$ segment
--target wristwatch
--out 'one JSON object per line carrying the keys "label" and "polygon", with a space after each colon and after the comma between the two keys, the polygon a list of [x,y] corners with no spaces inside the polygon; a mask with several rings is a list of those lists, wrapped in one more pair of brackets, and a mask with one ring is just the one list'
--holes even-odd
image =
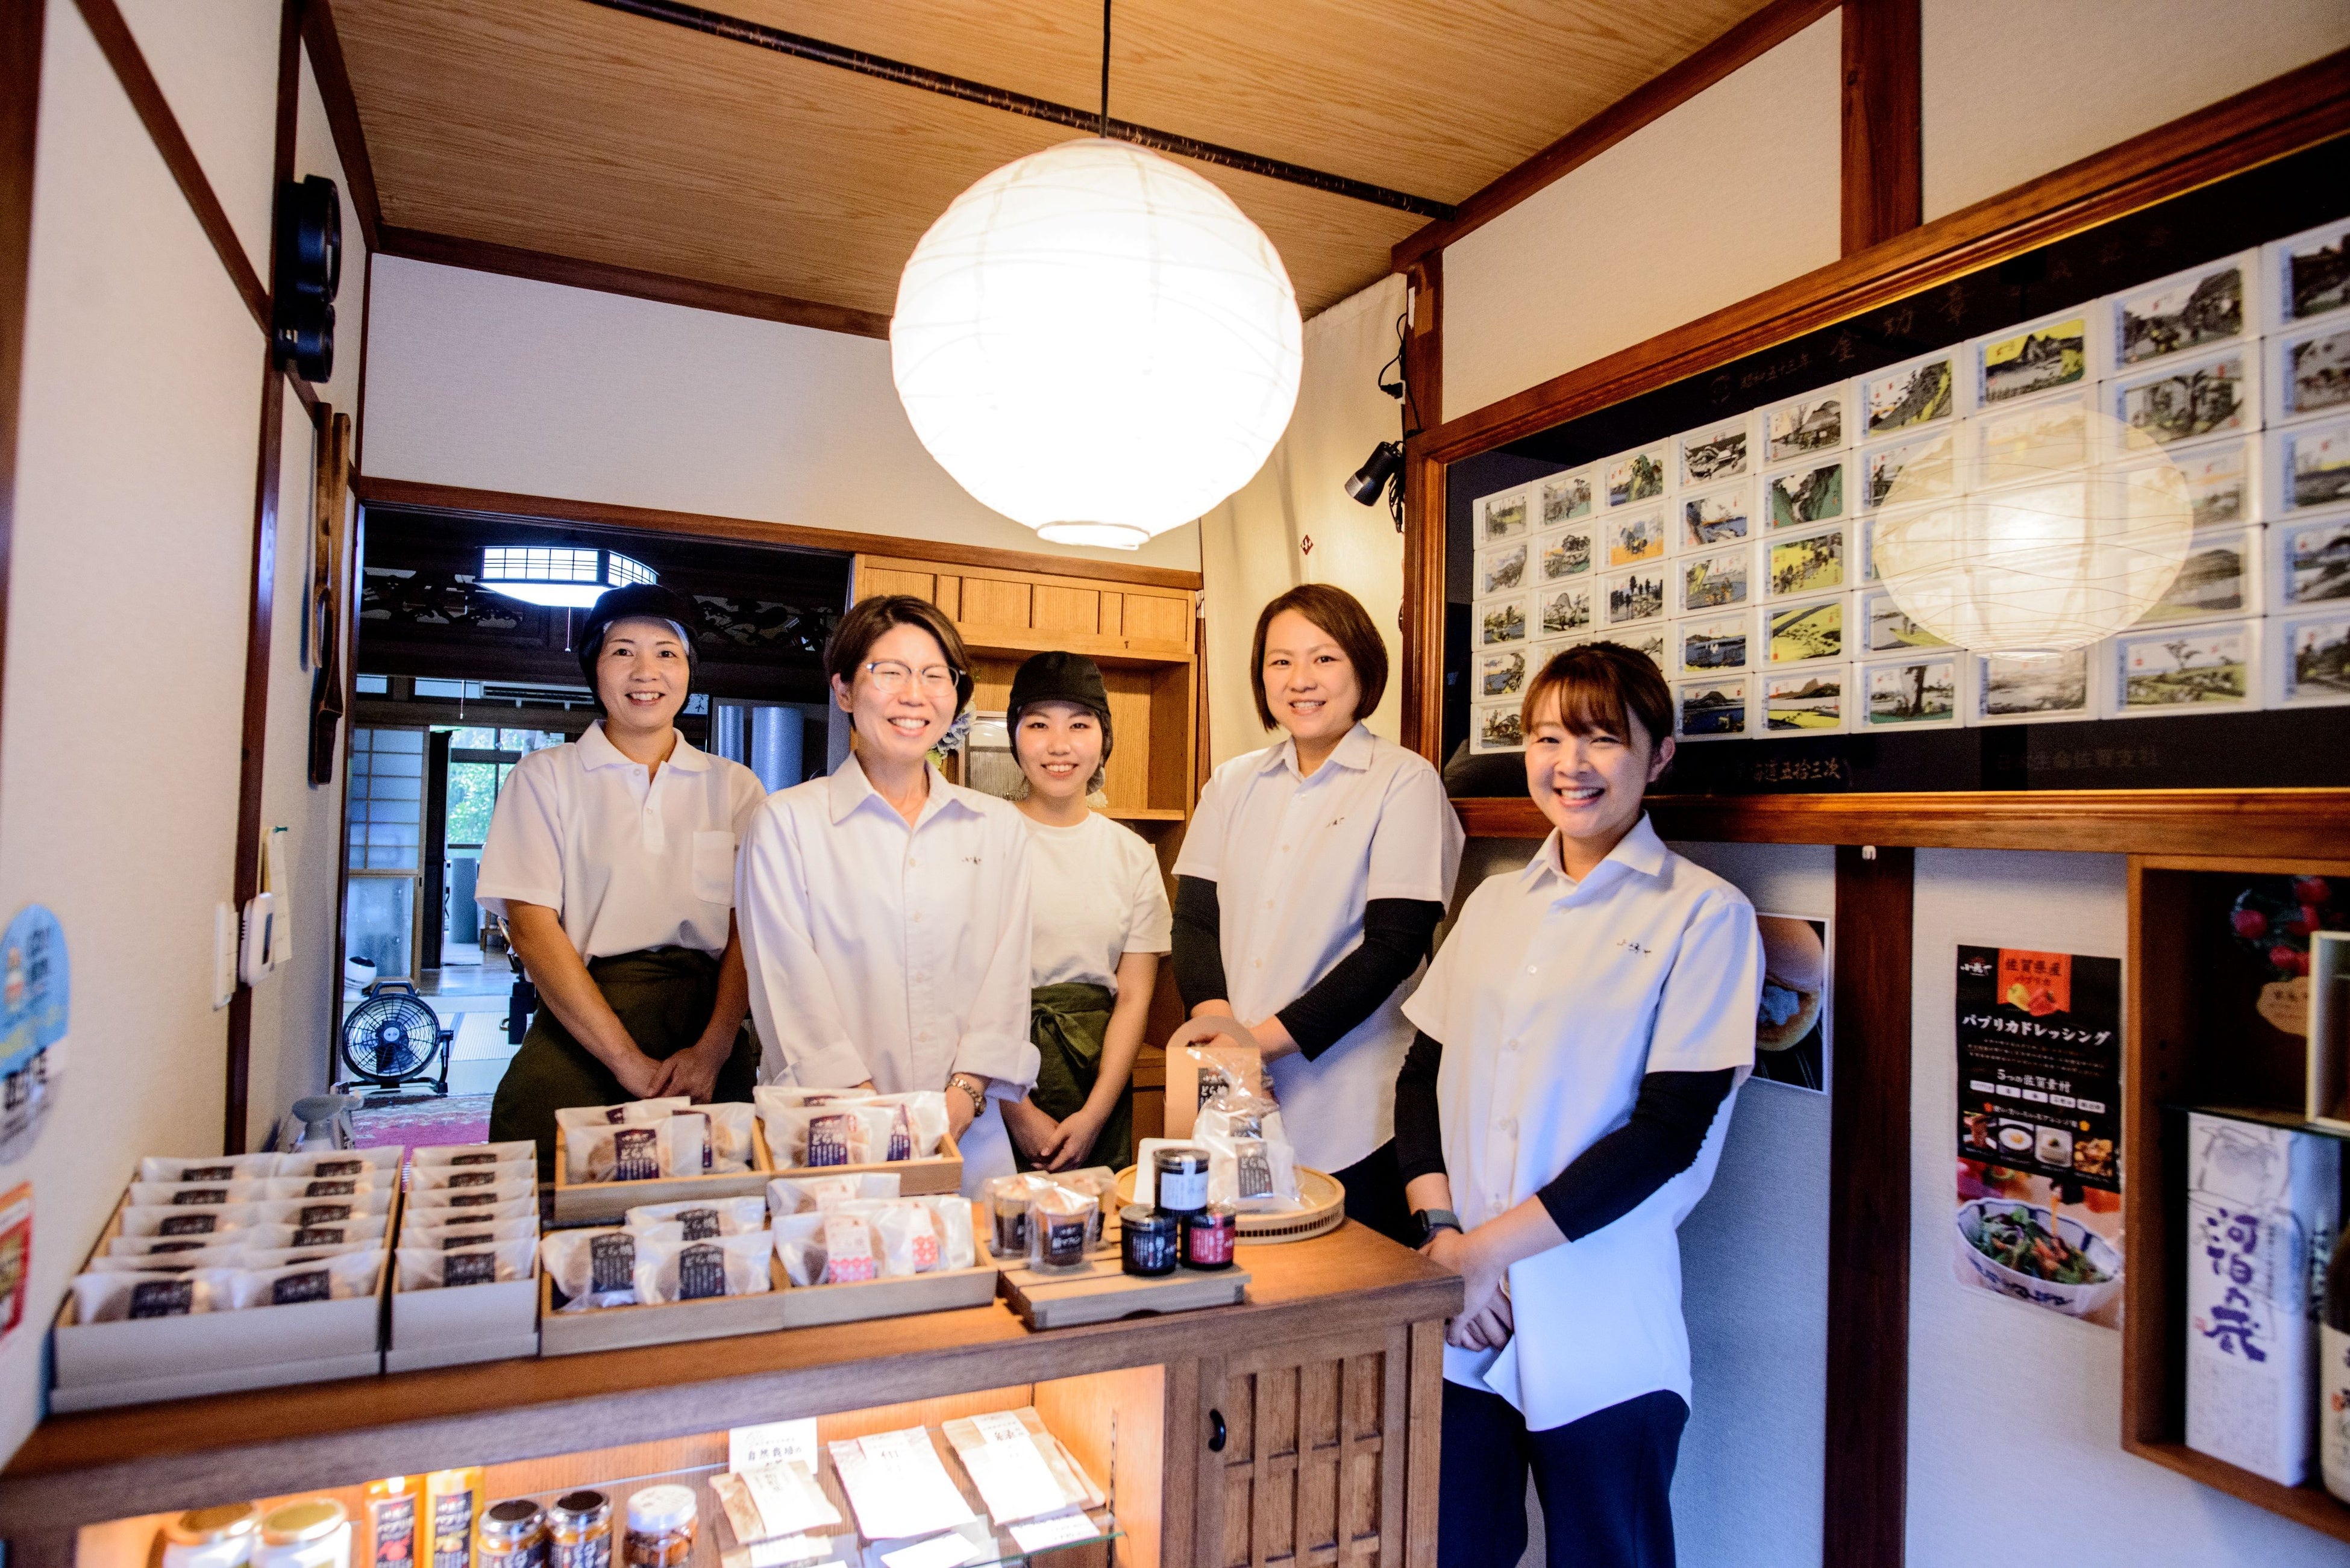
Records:
{"label": "wristwatch", "polygon": [[976,1080],[970,1075],[960,1072],[951,1073],[948,1080],[948,1087],[960,1090],[971,1098],[974,1116],[983,1112],[985,1105],[985,1095]]}
{"label": "wristwatch", "polygon": [[1457,1214],[1447,1209],[1416,1210],[1411,1216],[1420,1230],[1420,1244],[1424,1245],[1440,1230],[1448,1229],[1463,1233],[1464,1229]]}

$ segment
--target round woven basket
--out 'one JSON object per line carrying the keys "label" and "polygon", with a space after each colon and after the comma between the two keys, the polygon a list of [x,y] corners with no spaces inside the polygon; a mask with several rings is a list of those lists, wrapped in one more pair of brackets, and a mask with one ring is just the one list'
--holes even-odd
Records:
{"label": "round woven basket", "polygon": [[[1297,1171],[1304,1208],[1273,1212],[1240,1212],[1235,1219],[1240,1238],[1252,1244],[1294,1241],[1326,1234],[1345,1223],[1344,1188],[1336,1179],[1320,1171],[1300,1167]],[[1117,1192],[1120,1206],[1133,1202],[1137,1168],[1130,1165],[1118,1173]]]}

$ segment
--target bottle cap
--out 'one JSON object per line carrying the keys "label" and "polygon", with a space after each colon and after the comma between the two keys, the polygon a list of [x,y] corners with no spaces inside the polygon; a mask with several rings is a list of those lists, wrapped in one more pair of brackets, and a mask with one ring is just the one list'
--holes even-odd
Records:
{"label": "bottle cap", "polygon": [[162,1533],[172,1544],[192,1546],[211,1544],[254,1532],[257,1529],[260,1517],[257,1508],[249,1501],[188,1511],[165,1523]]}
{"label": "bottle cap", "polygon": [[695,1522],[697,1509],[693,1490],[681,1485],[659,1485],[637,1492],[629,1499],[627,1515],[629,1531],[648,1534],[669,1533]]}
{"label": "bottle cap", "polygon": [[261,1519],[260,1529],[264,1543],[270,1545],[292,1544],[326,1536],[346,1523],[348,1515],[343,1504],[332,1498],[309,1498],[280,1505]]}

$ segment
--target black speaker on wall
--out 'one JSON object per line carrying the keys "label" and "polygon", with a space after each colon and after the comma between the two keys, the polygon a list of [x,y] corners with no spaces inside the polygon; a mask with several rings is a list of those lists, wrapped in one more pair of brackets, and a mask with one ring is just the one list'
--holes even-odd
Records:
{"label": "black speaker on wall", "polygon": [[277,363],[309,382],[323,382],[332,375],[335,314],[333,302],[338,290],[341,253],[341,204],[336,182],[320,175],[282,185],[276,212],[276,295],[273,304],[273,346]]}

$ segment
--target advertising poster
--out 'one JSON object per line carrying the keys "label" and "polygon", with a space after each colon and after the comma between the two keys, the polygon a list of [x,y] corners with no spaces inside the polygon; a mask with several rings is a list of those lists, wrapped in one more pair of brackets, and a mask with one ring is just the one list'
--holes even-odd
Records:
{"label": "advertising poster", "polygon": [[2119,1326],[2124,1252],[2121,1216],[2120,960],[1960,944],[1955,959],[1958,1097],[1955,1270],[1960,1282],[2113,1328]]}
{"label": "advertising poster", "polygon": [[1757,1022],[1757,1054],[1752,1077],[1823,1094],[1828,1092],[1828,1048],[1830,985],[1828,969],[1828,921],[1819,918],[1762,914],[1756,918],[1764,954],[1764,976]]}
{"label": "advertising poster", "polygon": [[64,933],[52,911],[32,904],[20,910],[0,933],[0,1164],[22,1158],[37,1137],[62,1085],[70,996],[69,963]]}

